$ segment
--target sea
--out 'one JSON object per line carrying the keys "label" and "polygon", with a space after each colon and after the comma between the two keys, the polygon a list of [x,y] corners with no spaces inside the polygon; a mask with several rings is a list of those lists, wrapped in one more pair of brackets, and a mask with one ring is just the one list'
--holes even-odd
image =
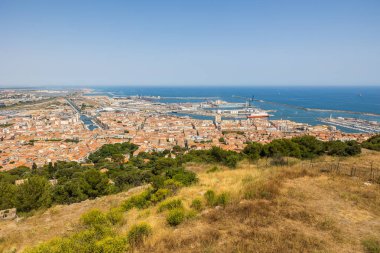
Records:
{"label": "sea", "polygon": [[[323,124],[318,119],[329,117],[345,117],[356,118],[380,122],[380,87],[373,86],[339,87],[238,87],[240,86],[218,87],[214,86],[210,87],[203,86],[185,87],[164,87],[110,86],[108,87],[99,87],[93,88],[96,94],[102,94],[115,97],[136,95],[143,96],[161,96],[160,102],[173,103],[199,102],[219,99],[229,102],[238,102],[243,103],[247,100],[253,98],[253,106],[266,110],[270,110],[271,119],[285,119],[315,125]],[[355,132],[355,130],[339,127],[340,130],[347,132]],[[188,115],[197,118],[207,118],[206,116],[192,115]]]}

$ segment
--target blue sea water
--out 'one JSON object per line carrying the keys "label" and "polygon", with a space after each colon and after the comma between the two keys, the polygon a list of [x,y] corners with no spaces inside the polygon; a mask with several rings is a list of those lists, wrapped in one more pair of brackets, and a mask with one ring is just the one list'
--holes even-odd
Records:
{"label": "blue sea water", "polygon": [[[307,123],[313,125],[321,124],[318,118],[333,116],[349,117],[380,121],[380,116],[373,116],[344,112],[309,111],[301,108],[309,108],[327,110],[337,110],[367,113],[380,114],[380,87],[117,87],[97,87],[96,91],[118,96],[138,95],[145,96],[159,96],[168,98],[160,101],[169,103],[196,102],[207,100],[191,99],[197,97],[210,97],[232,102],[245,102],[245,98],[251,98],[253,95],[255,99],[266,101],[264,102],[254,102],[253,104],[258,107],[267,110],[276,110],[272,114],[272,119],[288,119],[293,121]],[[173,97],[187,97],[190,99],[173,99]],[[342,130],[351,132],[352,130],[341,128]]]}

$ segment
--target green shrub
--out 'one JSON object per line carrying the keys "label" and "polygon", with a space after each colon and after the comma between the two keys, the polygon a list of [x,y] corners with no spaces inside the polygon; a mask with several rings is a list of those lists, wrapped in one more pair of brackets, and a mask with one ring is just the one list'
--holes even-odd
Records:
{"label": "green shrub", "polygon": [[380,253],[380,241],[377,239],[373,238],[369,238],[362,241],[362,244],[365,249],[366,252],[371,253]]}
{"label": "green shrub", "polygon": [[214,191],[210,190],[208,190],[204,195],[204,197],[208,206],[212,206],[214,205],[216,196]]}
{"label": "green shrub", "polygon": [[165,188],[170,190],[174,193],[175,192],[184,185],[183,184],[183,183],[177,181],[173,179],[168,179],[164,181],[164,186]]}
{"label": "green shrub", "polygon": [[181,200],[179,199],[169,199],[171,200],[167,200],[161,203],[158,208],[158,212],[162,212],[166,210],[171,210],[177,208],[183,208],[183,205]]}
{"label": "green shrub", "polygon": [[105,226],[110,225],[110,221],[108,220],[106,215],[104,213],[97,209],[93,209],[86,213],[81,216],[81,222],[87,227],[92,227]]}
{"label": "green shrub", "polygon": [[323,154],[325,149],[323,141],[318,140],[316,137],[312,136],[304,135],[306,136],[295,137],[291,139],[294,143],[297,143],[301,151],[301,157],[304,158],[308,158],[310,159],[319,156]]}
{"label": "green shrub", "polygon": [[228,193],[222,193],[216,197],[214,205],[216,206],[217,205],[225,207],[228,203],[230,199],[230,197]]}
{"label": "green shrub", "polygon": [[[116,249],[120,249],[121,245],[121,240],[117,237],[113,239],[114,233],[104,230],[100,233],[98,229],[90,228],[74,234],[74,235],[64,238],[58,238],[41,244],[35,247],[26,250],[25,252],[30,253],[65,253],[69,252],[88,253],[92,253],[97,252],[101,253],[106,252],[116,253],[125,251],[116,251]],[[113,246],[114,251],[111,251]]]}
{"label": "green shrub", "polygon": [[172,194],[171,190],[167,189],[158,189],[153,195],[152,193],[151,200],[154,204],[155,203],[159,202],[163,200],[167,197]]}
{"label": "green shrub", "polygon": [[106,212],[106,216],[109,222],[113,225],[115,225],[121,222],[123,218],[123,210],[119,208],[112,208],[107,214]]}
{"label": "green shrub", "polygon": [[32,248],[28,248],[23,252],[27,253],[63,253],[63,250],[68,247],[66,245],[70,244],[70,240],[65,238],[65,239],[62,238],[52,239],[51,241],[40,244],[39,245]]}
{"label": "green shrub", "polygon": [[217,196],[213,190],[208,190],[204,195],[204,197],[206,201],[207,206],[213,207],[214,206],[221,206],[225,207],[229,201],[230,198],[228,194],[226,193],[222,193],[218,195]]}
{"label": "green shrub", "polygon": [[146,237],[147,237],[152,233],[152,229],[150,225],[145,223],[142,223],[135,225],[131,228],[129,232],[128,231],[127,239],[129,243],[132,247],[140,246],[144,241]]}
{"label": "green shrub", "polygon": [[338,140],[336,141],[329,141],[324,143],[327,154],[333,156],[351,156],[356,155],[361,153],[361,149],[359,144],[355,141],[351,141],[343,142]]}
{"label": "green shrub", "polygon": [[197,211],[201,211],[203,209],[203,205],[201,200],[198,197],[196,200],[195,198],[192,202],[190,207]]}
{"label": "green shrub", "polygon": [[184,186],[188,186],[194,183],[198,180],[195,173],[191,171],[184,170],[180,170],[174,175],[172,179],[173,179],[178,182],[182,183]]}
{"label": "green shrub", "polygon": [[362,147],[373,150],[380,151],[380,134],[373,136],[366,141],[365,140],[362,144],[361,143]]}
{"label": "green shrub", "polygon": [[125,239],[119,236],[115,236],[117,237],[107,237],[95,243],[95,253],[121,253],[126,252],[127,248],[127,244]]}
{"label": "green shrub", "polygon": [[197,216],[197,212],[194,210],[189,210],[185,212],[185,218],[187,219],[191,219]]}
{"label": "green shrub", "polygon": [[166,219],[167,221],[170,226],[176,226],[180,224],[186,219],[185,210],[182,208],[177,208],[170,210],[168,214],[167,215]]}
{"label": "green shrub", "polygon": [[151,190],[147,190],[137,195],[131,197],[125,201],[122,205],[123,209],[127,211],[135,207],[139,209],[143,209],[148,207],[150,204]]}
{"label": "green shrub", "polygon": [[243,149],[242,153],[246,155],[249,159],[255,161],[253,160],[258,160],[263,149],[263,145],[259,143],[253,142],[249,143],[248,143],[246,147]]}

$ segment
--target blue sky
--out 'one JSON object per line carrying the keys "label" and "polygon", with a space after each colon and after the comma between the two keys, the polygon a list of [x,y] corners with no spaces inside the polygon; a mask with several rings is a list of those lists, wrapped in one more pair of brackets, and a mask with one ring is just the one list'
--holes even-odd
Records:
{"label": "blue sky", "polygon": [[236,0],[190,0],[186,1],[144,0],[127,1],[69,0],[36,1],[32,0],[0,0],[0,86],[51,85],[240,85],[380,85],[380,0],[317,0],[313,1],[271,0],[250,1]]}

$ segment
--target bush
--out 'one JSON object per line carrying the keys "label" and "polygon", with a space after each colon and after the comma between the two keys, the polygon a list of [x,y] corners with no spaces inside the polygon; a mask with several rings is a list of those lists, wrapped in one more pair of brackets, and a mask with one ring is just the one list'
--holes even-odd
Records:
{"label": "bush", "polygon": [[188,186],[194,183],[198,180],[195,173],[190,171],[183,170],[179,170],[173,177],[172,179],[173,179],[178,182],[182,183],[184,186]]}
{"label": "bush", "polygon": [[287,139],[276,139],[271,142],[265,145],[264,146],[262,152],[265,156],[270,157],[272,157],[276,155],[283,156],[289,156],[299,158],[301,157],[301,153],[300,146],[296,143],[291,140]]}
{"label": "bush", "polygon": [[355,141],[349,141],[345,142],[339,141],[330,141],[325,143],[325,147],[328,155],[335,156],[351,156],[356,155],[361,153],[361,149],[359,144]]}
{"label": "bush", "polygon": [[164,186],[165,188],[170,190],[174,193],[175,192],[184,185],[182,183],[177,181],[173,179],[168,179],[164,181]]}
{"label": "bush", "polygon": [[171,190],[167,189],[158,189],[153,195],[152,193],[151,200],[154,204],[155,203],[159,202],[163,200],[168,196],[172,194]]}
{"label": "bush", "polygon": [[147,237],[152,234],[152,229],[150,225],[145,223],[139,223],[141,224],[134,225],[130,230],[128,233],[127,238],[128,241],[131,246],[134,247],[142,245],[146,237]]}
{"label": "bush", "polygon": [[374,238],[370,238],[362,241],[362,244],[365,249],[366,252],[371,253],[380,253],[380,241]]}
{"label": "bush", "polygon": [[[64,253],[68,252],[93,253],[98,253],[109,252],[114,253],[125,252],[121,251],[122,243],[121,245],[122,239],[118,237],[114,237],[114,234],[109,231],[111,230],[106,231],[106,230],[100,232],[97,230],[92,228],[81,231],[65,238],[58,238],[41,244],[36,247],[28,249],[24,252],[31,253]],[[125,244],[123,240],[124,245],[123,250],[125,250]]]}
{"label": "bush", "polygon": [[122,204],[122,208],[127,211],[135,207],[139,209],[147,208],[150,204],[151,190],[147,190],[137,195],[133,196],[128,199]]}
{"label": "bush", "polygon": [[197,211],[201,211],[203,209],[203,205],[201,200],[197,198],[198,199],[194,199],[192,202],[190,207]]}
{"label": "bush", "polygon": [[81,219],[82,224],[83,224],[87,227],[96,227],[107,226],[111,224],[111,223],[107,217],[104,213],[97,209],[94,209],[82,215],[80,221]]}
{"label": "bush", "polygon": [[246,147],[243,149],[242,153],[246,155],[249,159],[255,161],[253,160],[258,160],[260,157],[261,153],[263,149],[263,145],[259,143],[253,142],[249,143],[248,143]]}
{"label": "bush", "polygon": [[112,208],[107,214],[106,212],[106,216],[109,222],[113,225],[115,225],[121,222],[123,218],[123,210],[119,208]]}
{"label": "bush", "polygon": [[293,142],[297,143],[301,151],[301,157],[304,158],[313,158],[322,155],[324,152],[324,146],[323,142],[317,139],[316,138],[316,137],[304,135],[306,136],[296,137],[295,137],[291,139]]}
{"label": "bush", "polygon": [[179,199],[170,199],[172,200],[167,200],[161,203],[158,208],[158,212],[162,212],[166,210],[171,210],[177,208],[183,208],[183,205],[181,200]]}
{"label": "bush", "polygon": [[119,236],[115,236],[117,237],[107,237],[95,243],[95,253],[121,253],[126,252],[127,248],[126,240],[123,238]]}
{"label": "bush", "polygon": [[212,206],[214,205],[216,196],[214,191],[210,190],[208,190],[204,195],[205,201],[206,199],[206,203],[208,206]]}
{"label": "bush", "polygon": [[230,199],[230,197],[228,193],[222,193],[216,197],[215,201],[214,206],[221,206],[225,207],[228,203]]}
{"label": "bush", "polygon": [[373,136],[366,141],[365,140],[362,144],[361,143],[362,147],[373,150],[380,151],[380,134]]}
{"label": "bush", "polygon": [[348,156],[352,156],[357,155],[361,153],[361,146],[357,143],[359,142],[353,141],[347,141],[346,144],[348,145],[345,150],[345,151]]}
{"label": "bush", "polygon": [[168,214],[166,219],[169,225],[172,226],[176,226],[180,224],[186,219],[185,210],[181,208],[176,208],[171,210],[170,210]]}
{"label": "bush", "polygon": [[206,204],[211,207],[220,205],[221,206],[225,207],[229,201],[229,195],[226,193],[221,193],[220,195],[216,195],[214,191],[210,190],[208,190],[204,195],[205,201],[206,199]]}

